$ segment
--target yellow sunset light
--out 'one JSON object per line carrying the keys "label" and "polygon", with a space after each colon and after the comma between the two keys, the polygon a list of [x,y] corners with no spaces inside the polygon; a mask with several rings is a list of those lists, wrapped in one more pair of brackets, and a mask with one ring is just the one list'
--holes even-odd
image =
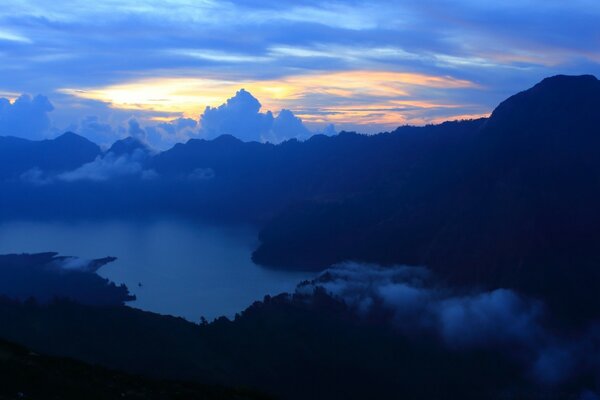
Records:
{"label": "yellow sunset light", "polygon": [[[326,72],[315,74],[293,75],[271,80],[224,80],[208,78],[185,77],[144,79],[104,87],[83,89],[65,88],[61,92],[82,98],[102,101],[114,108],[159,112],[177,116],[196,118],[201,114],[206,106],[219,106],[243,87],[260,100],[264,109],[277,110],[282,108],[301,109],[306,108],[310,96],[319,96],[319,101],[311,99],[310,106],[334,112],[325,117],[308,113],[300,114],[308,122],[319,122],[323,121],[365,123],[403,123],[407,119],[394,107],[437,108],[451,108],[459,105],[437,103],[413,98],[415,93],[423,88],[446,89],[475,88],[475,83],[450,77],[411,73],[360,70],[359,71]],[[348,105],[364,96],[380,99],[374,103],[363,105]]]}

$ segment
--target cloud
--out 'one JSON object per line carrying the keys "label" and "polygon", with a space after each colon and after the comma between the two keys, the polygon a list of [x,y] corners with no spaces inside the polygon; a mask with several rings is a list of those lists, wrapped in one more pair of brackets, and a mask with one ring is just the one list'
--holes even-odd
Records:
{"label": "cloud", "polygon": [[270,130],[267,135],[263,136],[263,141],[268,141],[274,143],[278,143],[289,138],[306,139],[311,136],[312,133],[305,127],[301,119],[294,115],[292,111],[286,109],[282,109],[274,120]]}
{"label": "cloud", "polygon": [[[327,71],[281,76],[276,79],[256,79],[243,82],[244,88],[226,103],[218,107],[207,106],[205,110],[207,129],[219,128],[219,115],[239,113],[239,108],[247,112],[244,116],[253,124],[250,128],[255,130],[258,123],[267,133],[265,126],[274,115],[260,113],[261,104],[253,95],[265,101],[269,110],[286,109],[303,110],[299,114],[306,122],[323,126],[330,123],[382,124],[392,127],[411,122],[422,124],[431,118],[446,115],[452,110],[450,115],[490,111],[480,106],[460,104],[448,100],[446,91],[481,91],[481,87],[474,82],[445,75],[357,69],[344,71]],[[134,80],[120,84],[83,90],[64,89],[64,93],[83,98],[105,101],[116,108],[152,112],[159,111],[194,115],[199,104],[217,104],[241,84],[235,81],[225,81],[213,78],[188,76],[176,78]],[[436,101],[422,99],[433,97]],[[230,132],[235,128],[227,127]],[[257,121],[261,116],[264,121]]]}
{"label": "cloud", "polygon": [[[86,181],[99,182],[103,182],[115,179],[130,178],[145,179],[143,180],[154,179],[158,177],[157,173],[153,170],[145,168],[145,162],[149,154],[147,148],[137,148],[130,153],[117,154],[113,152],[109,152],[99,156],[93,161],[83,165],[75,170],[64,172],[57,174],[50,174],[43,171],[38,168],[33,168],[21,174],[20,180],[33,185],[47,185],[59,182],[69,182],[67,183]],[[210,179],[211,177],[207,171],[204,179]],[[194,179],[200,179],[199,173]]]}
{"label": "cloud", "polygon": [[27,95],[22,95],[13,102],[5,98],[0,98],[0,135],[9,136],[16,136],[31,139],[38,139],[43,138],[50,128],[50,119],[48,115],[54,108],[46,96],[38,95],[34,97]]}
{"label": "cloud", "polygon": [[329,270],[318,278],[314,283],[325,288],[329,292],[365,313],[374,311],[363,305],[370,304],[374,307],[381,307],[391,312],[391,318],[400,330],[418,328],[435,330],[446,344],[452,347],[484,347],[502,343],[525,344],[532,342],[539,333],[539,322],[543,313],[543,308],[538,302],[524,298],[513,291],[506,289],[499,289],[489,292],[459,293],[438,285],[431,273],[426,268],[401,266],[390,268],[382,268],[375,266],[347,263]]}
{"label": "cloud", "polygon": [[263,113],[260,112],[261,106],[260,102],[248,92],[242,88],[232,97],[219,107],[214,107],[207,106],[200,120],[202,134],[208,138],[214,138],[221,135],[226,134],[232,135],[244,141],[254,141],[259,140],[270,131],[273,121],[273,116],[271,112]]}
{"label": "cloud", "polygon": [[[140,121],[136,116],[109,121],[94,115],[89,115],[66,127],[66,131],[73,131],[107,148],[117,139],[128,136],[159,149],[166,149],[177,143],[201,136],[211,139],[224,134],[230,134],[246,141],[256,141],[277,143],[290,138],[307,139],[312,133],[295,114],[287,109],[282,109],[275,118],[271,111],[261,112],[261,103],[249,92],[242,89],[219,107],[207,107],[199,120],[181,117],[157,123],[150,120]],[[47,113],[55,109],[45,96],[38,96],[34,98],[25,95],[20,97],[13,103],[6,99],[0,99],[0,134],[11,134],[39,140],[45,132],[63,133],[51,126]],[[32,171],[28,178],[35,178],[36,172]],[[329,133],[335,128],[329,126]]]}
{"label": "cloud", "polygon": [[78,271],[95,273],[96,272],[105,265],[111,263],[117,259],[114,257],[107,257],[100,259],[88,259],[70,256],[63,256],[55,259],[52,265],[63,271]]}
{"label": "cloud", "polygon": [[[600,4],[591,0],[535,2],[478,2],[470,0],[398,1],[332,1],[228,2],[171,0],[153,5],[127,0],[76,8],[63,1],[53,3],[27,0],[5,4],[0,13],[0,51],[3,55],[3,72],[0,76],[0,92],[52,93],[56,104],[60,95],[84,115],[97,115],[116,129],[125,121],[122,114],[135,115],[153,143],[172,138],[164,131],[148,132],[149,121],[197,117],[207,105],[217,106],[241,86],[258,97],[267,110],[291,109],[304,120],[304,124],[315,131],[332,122],[341,129],[371,133],[392,129],[404,123],[421,124],[457,116],[489,113],[501,100],[551,74],[600,73],[600,57],[591,38],[599,36]],[[430,86],[404,85],[402,74],[453,79],[457,82],[476,82],[478,89],[463,85],[448,87],[430,80]],[[412,111],[395,107],[391,100],[407,100],[457,106],[453,109],[424,107]],[[62,116],[52,113],[60,129],[81,118],[70,113]],[[83,111],[85,99],[98,99],[108,111],[96,104]],[[103,112],[121,114],[116,122]],[[365,106],[378,107],[377,113]]]}
{"label": "cloud", "polygon": [[136,149],[130,154],[125,154],[117,155],[112,152],[99,156],[92,162],[84,165],[75,170],[59,174],[56,178],[56,180],[67,182],[90,181],[101,182],[120,178],[135,177],[143,179],[152,179],[157,177],[156,171],[145,169],[144,163],[148,155],[148,153],[142,149]]}
{"label": "cloud", "polygon": [[77,124],[70,126],[67,130],[76,132],[94,142],[99,144],[106,145],[118,138],[118,132],[111,124],[101,121],[98,116],[86,116]]}
{"label": "cloud", "polygon": [[328,136],[332,136],[338,133],[334,124],[329,124],[327,125],[326,125],[320,134],[326,135]]}
{"label": "cloud", "polygon": [[177,121],[155,125],[150,124],[145,126],[135,117],[124,115],[119,119],[114,118],[111,122],[106,121],[95,115],[90,115],[83,118],[77,123],[67,126],[66,130],[75,132],[98,144],[103,148],[108,149],[116,141],[127,137],[131,137],[148,146],[164,150],[176,143],[185,140],[180,140],[183,135],[174,135],[170,138],[166,131],[173,126],[177,127]]}
{"label": "cloud", "polygon": [[65,270],[75,270],[84,271],[88,269],[90,264],[92,260],[88,260],[83,258],[75,257],[67,257],[58,262],[58,267]]}
{"label": "cloud", "polygon": [[33,42],[28,38],[23,36],[17,33],[4,30],[0,30],[0,41],[7,41],[14,42],[31,44]]}
{"label": "cloud", "polygon": [[[191,104],[195,107],[220,104],[233,88],[244,87],[257,96],[268,109],[305,109],[311,106],[319,110],[343,107],[344,96],[328,96],[322,104],[314,105],[310,101],[322,94],[319,90],[328,78],[309,87],[305,96],[281,96],[281,88],[271,84],[303,76],[306,84],[313,77],[357,71],[397,73],[401,71],[436,77],[452,77],[480,84],[483,93],[475,93],[466,87],[409,92],[413,100],[444,101],[463,106],[456,115],[486,113],[502,99],[545,76],[560,73],[600,73],[600,61],[594,42],[586,39],[598,36],[599,3],[589,0],[535,2],[476,2],[471,0],[397,1],[329,1],[231,2],[170,0],[160,4],[142,4],[133,0],[113,1],[82,8],[63,1],[51,3],[34,0],[24,0],[5,5],[0,12],[0,49],[4,55],[0,86],[3,91],[55,93],[58,89],[71,88],[71,96],[96,95],[94,88],[111,92],[104,97],[123,110],[131,110],[142,104],[148,117],[159,109],[165,112],[164,95],[171,95],[179,110],[169,107],[167,118],[198,115],[201,109],[181,111],[181,104]],[[173,79],[182,79],[178,93],[170,93],[158,87]],[[441,116],[432,109],[423,109],[423,114],[414,121],[431,121]],[[368,89],[377,87],[377,83],[354,75],[350,80]],[[202,80],[211,81],[194,94],[184,89]],[[344,124],[365,125],[373,120],[364,121],[358,116]],[[246,84],[253,82],[263,86],[264,94]],[[149,80],[132,91],[132,84],[142,80]],[[301,116],[307,125],[314,122],[309,117]],[[225,88],[216,96],[212,88]],[[203,101],[192,101],[191,97],[204,97]]]}
{"label": "cloud", "polygon": [[109,305],[116,306],[135,299],[124,285],[118,286],[96,274],[96,271],[104,265],[116,259],[112,257],[94,260],[79,260],[72,257],[61,257],[54,253],[41,253],[37,254],[16,254],[1,256],[2,269],[0,267],[0,291],[4,296],[22,301],[31,298],[42,303],[48,303],[57,298],[69,299],[82,304],[105,306]]}
{"label": "cloud", "polygon": [[128,122],[128,135],[133,138],[134,138],[143,143],[147,143],[147,135],[145,130],[141,128],[139,123],[135,118],[131,118]]}
{"label": "cloud", "polygon": [[534,302],[526,300],[513,291],[504,289],[498,289],[493,291],[462,297],[453,297],[440,301],[436,308],[440,331],[445,341],[454,346],[482,346],[491,343],[532,343],[539,333],[539,322],[542,311],[541,307]]}
{"label": "cloud", "polygon": [[278,143],[284,140],[292,138],[306,139],[312,134],[304,125],[301,119],[295,116],[290,110],[282,109],[275,119],[271,110],[264,113],[260,112],[262,106],[259,101],[246,90],[241,89],[225,103],[218,107],[207,107],[201,117],[200,122],[200,133],[207,138],[213,138],[225,134],[232,135],[244,141],[254,141]]}
{"label": "cloud", "polygon": [[600,327],[593,324],[577,333],[563,336],[545,327],[547,317],[542,301],[525,297],[512,290],[500,289],[489,291],[466,291],[449,288],[437,281],[432,273],[426,268],[401,266],[385,268],[355,263],[344,263],[326,271],[313,281],[299,285],[296,292],[300,295],[309,295],[320,288],[343,301],[362,318],[370,319],[377,318],[392,324],[400,333],[421,337],[423,333],[432,334],[444,345],[453,350],[478,349],[495,350],[512,357],[523,366],[524,374],[538,383],[549,385],[558,384],[575,375],[595,372],[599,366]]}
{"label": "cloud", "polygon": [[25,172],[20,175],[20,180],[27,183],[35,185],[44,185],[52,183],[54,181],[54,177],[47,174],[39,168],[33,168]]}
{"label": "cloud", "polygon": [[172,120],[160,123],[156,125],[147,125],[145,129],[147,133],[148,142],[155,147],[161,149],[165,149],[179,142],[185,142],[190,139],[199,135],[198,128],[199,122],[191,118],[178,118]]}

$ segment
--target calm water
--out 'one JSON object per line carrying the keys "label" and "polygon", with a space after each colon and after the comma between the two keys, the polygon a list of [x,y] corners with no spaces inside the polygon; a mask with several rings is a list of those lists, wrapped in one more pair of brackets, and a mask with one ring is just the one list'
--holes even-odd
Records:
{"label": "calm water", "polygon": [[119,260],[100,269],[99,274],[118,283],[125,283],[138,300],[128,304],[142,309],[160,313],[180,316],[197,322],[204,315],[208,320],[223,315],[232,316],[263,296],[292,290],[298,282],[313,276],[309,273],[277,271],[263,268],[252,263],[250,256],[256,242],[256,230],[243,227],[221,227],[195,224],[179,220],[170,219],[151,222],[97,222],[75,223],[49,222],[13,222],[0,224],[0,253],[57,251],[62,255],[71,255],[89,259],[115,255]]}

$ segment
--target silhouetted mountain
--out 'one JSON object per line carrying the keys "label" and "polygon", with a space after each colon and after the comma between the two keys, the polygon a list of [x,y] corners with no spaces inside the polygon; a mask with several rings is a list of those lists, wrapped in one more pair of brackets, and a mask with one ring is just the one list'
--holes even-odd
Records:
{"label": "silhouetted mountain", "polygon": [[444,132],[430,138],[421,151],[419,160],[401,172],[407,177],[402,181],[333,202],[312,201],[291,208],[271,221],[261,233],[262,244],[255,254],[255,260],[264,264],[321,267],[348,259],[388,264],[394,263],[428,265],[454,283],[498,287],[513,287],[547,299],[554,310],[563,310],[566,317],[575,318],[600,312],[599,303],[595,295],[600,288],[600,258],[596,249],[600,243],[600,157],[600,83],[593,76],[573,77],[559,76],[545,80],[531,89],[516,95],[502,103],[487,121],[479,126],[475,134],[452,137],[460,143],[455,147],[436,152],[433,143],[449,133]]}
{"label": "silhouetted mountain", "polygon": [[[412,285],[400,280],[387,269],[380,273],[387,278],[371,288],[371,278],[357,272],[347,288],[359,301],[354,307],[345,299],[329,295],[322,287],[339,285],[339,281],[322,279],[323,286],[306,295],[306,283],[295,294],[264,298],[231,321],[223,318],[200,326],[176,318],[148,313],[122,306],[90,307],[63,300],[41,304],[4,299],[0,304],[0,335],[49,354],[69,356],[102,365],[148,375],[230,385],[250,385],[285,398],[386,398],[399,393],[411,398],[578,398],[584,389],[596,387],[600,277],[598,246],[600,242],[600,120],[600,85],[594,77],[552,77],[502,103],[489,118],[421,127],[404,127],[374,136],[345,133],[332,137],[316,136],[304,142],[292,140],[278,145],[242,142],[228,135],[211,141],[193,140],[145,160],[142,167],[156,172],[156,178],[145,180],[138,176],[100,182],[60,181],[44,185],[9,182],[0,200],[1,216],[152,216],[161,213],[181,213],[188,217],[257,223],[263,227],[254,260],[272,267],[321,269],[348,259],[387,265],[398,264],[427,265],[439,279],[432,288],[419,286],[426,278],[417,275]],[[546,385],[534,383],[532,368],[550,376],[572,363],[571,374]],[[444,328],[458,332],[459,345],[446,345]],[[412,325],[399,327],[406,320],[439,330],[411,330]],[[498,329],[518,342],[487,342],[498,337]],[[460,340],[481,340],[480,347],[460,346]],[[378,296],[365,297],[359,283],[363,283]],[[133,142],[118,144],[126,155]],[[475,336],[481,320],[484,325],[481,339]]]}
{"label": "silhouetted mountain", "polygon": [[32,399],[36,400],[53,399],[68,399],[113,400],[118,398],[131,399],[160,399],[164,400],[179,399],[183,400],[194,399],[213,399],[217,400],[234,399],[238,400],[249,399],[266,399],[266,397],[243,390],[228,389],[220,387],[161,380],[155,380],[127,374],[64,358],[50,357],[34,353],[24,347],[0,340],[0,398],[4,400]]}
{"label": "silhouetted mountain", "polygon": [[[453,283],[514,287],[537,296],[554,296],[553,307],[571,310],[579,303],[582,314],[595,312],[594,282],[599,282],[596,264],[600,260],[595,249],[600,239],[600,211],[596,205],[600,199],[599,114],[600,85],[593,76],[574,77],[561,76],[550,78],[502,103],[488,119],[454,122],[422,127],[402,127],[392,132],[369,136],[345,132],[332,137],[317,135],[304,142],[293,140],[278,145],[243,142],[228,135],[211,141],[194,140],[133,164],[117,158],[97,166],[115,174],[121,168],[135,173],[120,175],[119,180],[57,182],[51,185],[32,185],[25,182],[6,184],[0,203],[0,217],[62,217],[145,216],[166,213],[220,221],[251,222],[261,226],[261,244],[254,255],[255,262],[274,267],[321,269],[346,259],[378,263],[428,265]],[[132,140],[114,145],[127,151],[138,144]],[[589,290],[575,290],[583,276]],[[2,160],[0,168],[11,169],[13,165]],[[144,180],[145,170],[154,172],[153,178]],[[33,143],[39,147],[59,140]],[[31,162],[17,171],[31,167]]]}
{"label": "silhouetted mountain", "polygon": [[552,141],[577,138],[590,139],[590,129],[597,129],[600,122],[600,116],[597,111],[600,100],[600,81],[592,75],[570,76],[559,75],[551,78],[547,78],[530,89],[513,96],[500,104],[493,112],[486,127],[500,132],[505,141],[519,138],[523,141],[530,140]]}
{"label": "silhouetted mountain", "polygon": [[[202,383],[251,387],[283,399],[357,399],[394,397],[397,392],[414,399],[466,399],[501,398],[502,393],[532,393],[528,398],[544,398],[549,389],[535,386],[523,379],[523,370],[500,351],[479,349],[459,351],[448,350],[434,338],[404,336],[382,324],[359,322],[346,306],[322,292],[317,292],[314,296],[293,298],[286,295],[266,299],[249,308],[233,321],[222,318],[210,324],[196,325],[181,319],[144,312],[126,307],[88,307],[66,302],[60,302],[45,306],[0,301],[0,336],[25,344],[37,352],[78,358],[88,362],[152,377],[194,381]],[[570,386],[560,387],[567,393],[572,393]]]}
{"label": "silhouetted mountain", "polygon": [[18,179],[20,175],[34,169],[46,172],[61,172],[75,169],[83,164],[93,161],[100,153],[99,146],[80,136],[69,132],[51,140],[34,141],[13,137],[0,137],[0,179]]}
{"label": "silhouetted mountain", "polygon": [[[158,155],[150,162],[150,167],[165,179],[188,177],[196,171],[210,170],[214,179],[192,182],[195,189],[178,194],[187,201],[193,200],[197,210],[209,214],[219,213],[228,216],[235,215],[238,220],[243,219],[262,223],[291,205],[311,199],[333,201],[365,193],[379,192],[383,194],[404,184],[408,171],[426,157],[460,150],[460,145],[464,136],[473,135],[484,120],[452,122],[436,126],[399,128],[396,132],[370,136],[345,132],[333,137],[317,135],[304,142],[291,140],[278,145],[242,142],[232,137],[223,136],[213,141],[193,140]],[[179,209],[185,209],[185,204],[179,204]],[[174,203],[182,203],[175,198]]]}

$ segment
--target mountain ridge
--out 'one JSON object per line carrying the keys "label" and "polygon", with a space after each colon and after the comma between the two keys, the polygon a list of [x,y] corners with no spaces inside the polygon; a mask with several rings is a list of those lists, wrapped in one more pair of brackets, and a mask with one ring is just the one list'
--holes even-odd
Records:
{"label": "mountain ridge", "polygon": [[[112,185],[112,181],[9,186],[0,200],[1,218],[23,215],[114,216],[173,214],[214,221],[253,223],[261,228],[254,261],[263,265],[280,268],[322,269],[339,262],[353,260],[387,265],[406,264],[430,266],[451,281],[495,286],[513,286],[534,295],[547,295],[551,289],[563,295],[573,290],[575,283],[561,264],[576,265],[595,283],[597,271],[592,265],[598,258],[593,248],[600,242],[600,215],[596,205],[600,200],[599,126],[600,82],[592,76],[575,77],[554,76],[502,102],[488,119],[458,121],[420,127],[400,127],[392,132],[368,135],[345,132],[331,137],[317,136],[303,142],[293,140],[278,145],[244,142],[228,135],[210,141],[195,139],[143,160],[136,168],[156,171],[155,179],[144,180],[132,175]],[[592,291],[578,291],[577,305],[590,296]],[[547,275],[547,285],[536,281],[541,275]]]}

